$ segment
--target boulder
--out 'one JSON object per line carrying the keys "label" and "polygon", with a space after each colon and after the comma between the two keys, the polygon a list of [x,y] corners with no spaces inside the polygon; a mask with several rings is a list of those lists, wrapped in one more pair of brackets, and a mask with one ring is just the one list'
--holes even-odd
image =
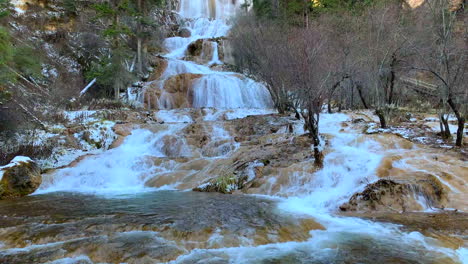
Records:
{"label": "boulder", "polygon": [[146,109],[153,109],[158,110],[162,108],[167,108],[171,109],[176,108],[190,108],[193,100],[192,89],[192,83],[203,75],[199,74],[184,73],[178,75],[172,76],[163,83],[160,81],[154,81],[147,84],[144,88],[144,104]]}
{"label": "boulder", "polygon": [[[167,157],[174,158],[180,157],[189,156],[190,152],[189,148],[187,146],[182,138],[178,136],[172,135],[167,135],[162,138],[162,140],[163,144],[161,150],[163,154]],[[160,145],[160,141],[155,144]]]}
{"label": "boulder", "polygon": [[178,32],[178,36],[179,36],[183,38],[190,38],[191,36],[191,31],[187,28],[181,28]]}
{"label": "boulder", "polygon": [[0,199],[12,198],[16,197],[20,197],[28,195],[32,193],[39,187],[42,182],[41,170],[37,164],[29,158],[21,156],[16,156],[8,165],[0,167]]}
{"label": "boulder", "polygon": [[200,56],[202,53],[203,45],[205,41],[204,39],[199,39],[189,44],[189,46],[187,48],[187,55],[194,56]]}
{"label": "boulder", "polygon": [[186,60],[193,61],[197,63],[205,64],[209,62],[213,59],[214,50],[213,43],[217,43],[218,51],[218,56],[221,61],[224,59],[224,51],[221,39],[217,38],[211,39],[199,39],[191,43],[187,48],[186,55],[184,59]]}
{"label": "boulder", "polygon": [[164,86],[163,103],[165,108],[191,108],[193,100],[193,95],[192,86],[194,81],[203,76],[200,74],[185,73],[170,77],[169,79],[165,81]]}
{"label": "boulder", "polygon": [[364,191],[356,193],[352,196],[348,202],[340,206],[340,210],[345,211],[359,211],[363,212],[370,211],[383,211],[396,212],[419,211],[424,209],[419,198],[425,200],[426,206],[435,207],[443,207],[447,200],[447,194],[443,186],[437,178],[433,176],[411,182],[396,181],[387,179],[381,179],[374,183],[367,185]]}

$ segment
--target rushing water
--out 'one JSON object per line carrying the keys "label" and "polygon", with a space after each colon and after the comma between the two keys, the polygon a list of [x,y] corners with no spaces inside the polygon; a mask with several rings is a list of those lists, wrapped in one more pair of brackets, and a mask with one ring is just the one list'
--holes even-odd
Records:
{"label": "rushing water", "polygon": [[[350,120],[346,114],[322,115],[320,131],[331,136],[324,168],[315,173],[300,172],[285,187],[276,193],[266,192],[261,196],[209,194],[187,191],[191,186],[187,182],[202,182],[210,172],[204,168],[223,161],[240,148],[224,125],[225,120],[272,113],[271,99],[263,85],[233,73],[215,71],[209,66],[222,63],[219,58],[217,43],[213,41],[213,58],[205,65],[182,60],[188,45],[197,39],[227,36],[229,29],[226,21],[242,4],[240,0],[182,0],[179,14],[188,20],[185,25],[192,33],[190,38],[173,37],[166,40],[168,65],[159,82],[181,73],[195,73],[204,75],[194,83],[193,107],[212,107],[216,109],[204,109],[197,123],[190,109],[169,109],[156,112],[155,118],[166,123],[134,130],[121,146],[98,155],[85,158],[75,166],[44,176],[44,182],[36,194],[25,198],[0,202],[0,263],[267,263],[462,263],[467,260],[467,250],[463,248],[456,250],[445,248],[436,240],[415,232],[403,232],[398,226],[336,215],[336,209],[354,193],[363,189],[366,184],[377,179],[376,170],[384,157],[382,144],[372,139],[359,140],[359,132],[350,128],[344,129],[340,123]],[[186,135],[190,125],[199,124],[210,139],[209,144],[195,149]],[[144,184],[151,179],[161,180],[160,188],[147,188]],[[294,133],[301,133],[302,124],[298,123]]]}

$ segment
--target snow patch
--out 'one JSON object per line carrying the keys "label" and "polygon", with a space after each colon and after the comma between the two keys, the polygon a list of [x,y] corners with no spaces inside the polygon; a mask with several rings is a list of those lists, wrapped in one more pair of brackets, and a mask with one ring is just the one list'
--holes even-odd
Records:
{"label": "snow patch", "polygon": [[27,163],[34,162],[29,157],[23,156],[18,156],[11,160],[10,163],[4,166],[0,166],[0,180],[3,178],[4,170],[16,166],[21,164],[19,163]]}

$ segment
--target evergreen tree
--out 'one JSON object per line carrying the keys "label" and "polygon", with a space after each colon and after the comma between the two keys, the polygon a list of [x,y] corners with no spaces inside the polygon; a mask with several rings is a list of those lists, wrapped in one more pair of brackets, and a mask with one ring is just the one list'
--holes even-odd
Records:
{"label": "evergreen tree", "polygon": [[[25,45],[14,45],[9,32],[6,27],[0,26],[0,105],[3,104],[11,98],[12,92],[7,88],[20,76],[25,79],[30,78],[37,78],[41,77],[41,63],[33,49]],[[11,6],[8,0],[0,0],[0,21],[2,22],[7,19],[7,18],[10,13]]]}
{"label": "evergreen tree", "polygon": [[[135,58],[136,62],[136,73],[140,75],[144,75],[146,70],[145,67],[146,45],[152,34],[156,29],[158,25],[149,17],[151,9],[165,2],[162,0],[111,0],[111,1],[93,5],[97,13],[97,17],[107,21],[109,26],[103,31],[103,35],[110,43],[110,51],[109,58],[104,58],[99,62],[92,63],[91,67],[87,73],[86,76],[89,81],[96,78],[98,85],[108,88],[113,87],[115,99],[119,99],[119,91],[131,82],[135,77],[134,68],[133,63],[127,63]],[[113,75],[118,78],[107,78]],[[132,47],[136,47],[136,51],[132,51]],[[136,40],[136,44],[131,42]]]}
{"label": "evergreen tree", "polygon": [[[129,59],[130,55],[130,51],[128,45],[128,39],[132,34],[132,32],[128,26],[121,21],[123,17],[133,14],[135,12],[131,9],[130,0],[111,0],[111,1],[93,5],[93,6],[97,13],[97,17],[105,20],[109,22],[109,26],[102,32],[103,36],[110,42],[110,51],[107,58],[103,58],[98,62],[92,63],[90,68],[86,74],[87,79],[90,80],[96,78],[98,84],[102,86],[107,90],[113,89],[115,99],[120,99],[120,90],[126,86],[131,81],[133,77],[125,67],[125,61]],[[115,79],[111,77],[115,75]]]}
{"label": "evergreen tree", "polygon": [[[7,89],[7,84],[12,78],[11,73],[6,69],[7,64],[11,61],[14,52],[13,47],[10,36],[6,28],[0,26],[0,105],[4,103],[11,97],[11,93]],[[8,0],[0,0],[0,21],[7,17],[9,13],[10,4]]]}

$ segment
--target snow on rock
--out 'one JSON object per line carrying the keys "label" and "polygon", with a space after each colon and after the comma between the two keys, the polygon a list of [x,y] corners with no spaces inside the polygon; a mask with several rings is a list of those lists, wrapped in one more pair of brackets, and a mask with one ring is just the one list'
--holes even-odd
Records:
{"label": "snow on rock", "polygon": [[42,182],[41,170],[37,163],[36,163],[28,157],[22,156],[16,156],[8,165],[0,167],[0,200],[10,198],[21,197],[32,193],[39,187]]}
{"label": "snow on rock", "polygon": [[81,111],[64,111],[63,113],[66,118],[72,122],[90,122],[97,121],[95,114],[98,112],[96,111],[85,110]]}
{"label": "snow on rock", "polygon": [[0,166],[0,179],[1,181],[5,170],[12,167],[19,165],[21,162],[28,163],[33,161],[28,157],[22,156],[18,156],[11,160],[10,163],[4,166]]}
{"label": "snow on rock", "polygon": [[10,0],[10,2],[14,7],[15,11],[19,14],[21,14],[25,13],[25,9],[27,2],[30,2],[26,0]]}

